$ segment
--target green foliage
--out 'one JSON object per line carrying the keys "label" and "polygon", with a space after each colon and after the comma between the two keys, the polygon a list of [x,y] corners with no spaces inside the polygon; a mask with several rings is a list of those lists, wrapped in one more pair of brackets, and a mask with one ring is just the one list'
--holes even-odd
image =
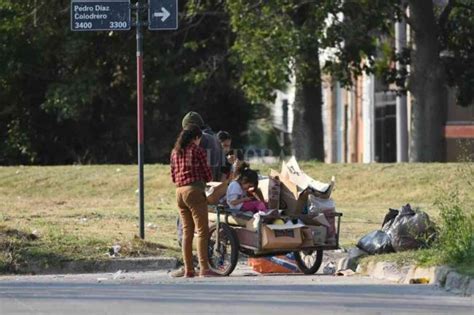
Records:
{"label": "green foliage", "polygon": [[236,35],[236,41],[232,48],[234,55],[234,60],[241,67],[240,83],[249,98],[255,102],[268,101],[273,101],[275,89],[282,89],[290,82],[292,74],[296,76],[298,81],[320,81],[319,71],[315,71],[309,58],[302,56],[318,56],[320,43],[325,25],[325,20],[329,13],[335,9],[341,1],[306,1],[284,0],[265,1],[229,0],[226,5],[231,17],[232,28]]}
{"label": "green foliage", "polygon": [[324,71],[331,74],[345,86],[352,86],[354,76],[359,76],[365,73],[370,74],[375,72],[382,73],[390,71],[395,55],[393,49],[393,44],[387,37],[393,34],[393,25],[395,17],[399,14],[398,1],[389,1],[367,0],[363,1],[349,0],[342,3],[338,8],[338,12],[334,16],[333,21],[326,31],[323,40],[324,47],[335,47],[334,55],[329,59],[323,67]]}
{"label": "green foliage", "polygon": [[450,263],[457,263],[467,261],[474,261],[474,238],[473,231],[474,215],[471,210],[469,213],[462,203],[457,192],[455,191],[449,193],[441,199],[440,197],[436,203],[440,210],[440,219],[441,227],[439,231],[439,238],[437,246],[442,257],[446,261]]}
{"label": "green foliage", "polygon": [[[38,1],[20,1],[0,0],[0,132],[0,164],[19,164],[122,163],[130,163],[136,161],[136,93],[135,32],[85,32],[77,33],[70,31],[70,0]],[[167,161],[172,143],[181,126],[181,118],[189,109],[200,112],[207,123],[216,130],[225,129],[235,135],[237,145],[250,117],[250,109],[238,87],[234,67],[230,62],[228,53],[233,41],[229,18],[221,1],[180,1],[180,30],[173,32],[144,32],[145,110],[145,154],[147,162]]]}
{"label": "green foliage", "polygon": [[457,87],[457,98],[460,105],[465,106],[472,105],[474,98],[474,66],[473,68],[474,60],[474,3],[469,0],[458,0],[453,5],[451,13],[446,17],[446,21],[441,21],[440,41],[442,51],[445,55],[444,60],[448,77],[449,85]]}
{"label": "green foliage", "polygon": [[469,262],[474,262],[474,212],[468,198],[470,192],[474,191],[474,183],[471,178],[474,178],[474,168],[471,157],[467,155],[463,163],[459,164],[456,173],[463,184],[463,187],[457,186],[447,194],[440,194],[435,203],[438,207],[440,211],[440,222],[441,226],[437,246],[438,252],[442,260],[449,263],[454,264]]}
{"label": "green foliage", "polygon": [[[410,57],[413,52],[409,47],[397,55],[394,50],[394,22],[404,15],[400,2],[396,0],[381,1],[377,0],[349,0],[342,3],[338,11],[345,17],[341,20],[337,19],[327,30],[323,42],[323,46],[336,48],[334,57],[324,65],[324,70],[332,74],[346,86],[352,85],[353,77],[365,73],[377,73],[388,84],[394,83],[399,90],[406,91],[407,83],[409,74],[405,68],[398,72],[393,65],[398,61],[405,65],[413,65]],[[474,43],[474,3],[469,0],[450,0],[444,8],[435,7],[434,17],[438,28],[432,30],[437,33],[441,59],[444,64],[448,82],[451,86],[456,87],[458,104],[465,106],[472,104],[473,100],[474,72],[472,65],[474,61],[472,52]],[[413,22],[408,20],[409,24]]]}
{"label": "green foliage", "polygon": [[236,40],[232,48],[234,62],[238,63],[241,69],[240,78],[240,83],[249,98],[254,101],[272,100],[274,89],[283,88],[288,81],[291,73],[290,62],[296,46],[295,31],[289,18],[283,14],[284,8],[272,4],[265,5],[249,1],[227,1],[227,7],[231,16],[232,29],[236,34]]}

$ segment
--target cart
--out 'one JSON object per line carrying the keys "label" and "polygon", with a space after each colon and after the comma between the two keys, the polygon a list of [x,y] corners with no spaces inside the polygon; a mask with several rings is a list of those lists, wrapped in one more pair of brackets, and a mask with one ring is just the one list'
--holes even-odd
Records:
{"label": "cart", "polygon": [[306,221],[310,216],[301,214],[296,215],[288,215],[266,216],[258,221],[256,229],[249,229],[246,225],[251,218],[241,214],[232,212],[219,204],[218,206],[209,207],[209,213],[211,222],[209,232],[209,257],[210,267],[214,272],[225,276],[230,275],[235,268],[238,262],[239,252],[252,257],[261,257],[287,254],[293,252],[298,268],[305,274],[313,274],[317,272],[321,265],[323,256],[323,251],[339,249],[339,240],[340,220],[343,213],[333,212],[329,215],[334,218],[336,227],[333,242],[329,244],[320,245],[289,247],[282,246],[281,248],[264,249],[262,245],[262,229],[264,225],[275,219],[279,218],[287,220],[299,220]]}

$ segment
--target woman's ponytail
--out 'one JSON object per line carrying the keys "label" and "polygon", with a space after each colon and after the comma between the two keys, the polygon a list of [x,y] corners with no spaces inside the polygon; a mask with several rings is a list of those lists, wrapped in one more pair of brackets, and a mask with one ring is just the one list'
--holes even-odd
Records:
{"label": "woman's ponytail", "polygon": [[203,137],[202,136],[202,132],[198,126],[196,125],[190,124],[183,129],[179,135],[174,146],[174,147],[173,151],[177,153],[177,154],[181,154],[185,151],[184,150],[194,139]]}

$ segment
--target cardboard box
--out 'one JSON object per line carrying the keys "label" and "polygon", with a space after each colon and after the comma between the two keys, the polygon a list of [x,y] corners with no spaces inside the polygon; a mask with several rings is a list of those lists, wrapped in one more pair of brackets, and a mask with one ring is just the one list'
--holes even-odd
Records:
{"label": "cardboard box", "polygon": [[280,174],[274,170],[271,170],[271,176],[280,178],[280,209],[285,210],[289,216],[290,215],[302,214],[304,209],[307,205],[309,196],[311,192],[308,190],[302,190],[294,183],[285,176]]}
{"label": "cardboard box", "polygon": [[211,182],[206,185],[210,187],[208,188],[206,192],[208,204],[211,205],[216,205],[218,204],[220,199],[226,195],[227,188],[229,184],[229,181],[225,181],[223,182]]}
{"label": "cardboard box", "polygon": [[284,249],[295,248],[300,247],[302,243],[301,228],[273,229],[266,225],[262,225],[262,249]]}
{"label": "cardboard box", "polygon": [[269,181],[268,202],[268,208],[271,209],[279,209],[280,207],[281,182],[280,181],[278,177],[276,177],[270,176]]}
{"label": "cardboard box", "polygon": [[256,248],[258,247],[258,236],[257,232],[251,231],[245,228],[240,228],[236,227],[238,228],[234,228],[235,233],[236,233],[239,240],[239,244],[249,246]]}
{"label": "cardboard box", "polygon": [[271,170],[270,176],[274,177],[278,177],[280,181],[280,193],[279,208],[283,210],[287,210],[291,214],[296,212],[297,202],[299,194],[298,193],[298,187],[293,183],[283,176],[281,176],[276,170]]}
{"label": "cardboard box", "polygon": [[266,201],[268,201],[269,196],[268,195],[269,189],[269,185],[270,179],[268,178],[264,178],[266,179],[260,179],[258,182],[258,188],[260,189],[265,200]]}
{"label": "cardboard box", "polygon": [[278,178],[270,175],[267,179],[259,180],[259,187],[265,200],[268,204],[268,209],[279,209],[280,205],[280,182]]}

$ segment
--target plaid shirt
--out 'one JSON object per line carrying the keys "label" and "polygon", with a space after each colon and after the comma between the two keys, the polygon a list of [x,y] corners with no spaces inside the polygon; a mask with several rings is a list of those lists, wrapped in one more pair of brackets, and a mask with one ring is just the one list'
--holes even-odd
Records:
{"label": "plaid shirt", "polygon": [[171,155],[171,176],[174,183],[179,187],[188,185],[200,181],[207,183],[212,180],[212,176],[210,168],[207,163],[207,156],[205,150],[192,143],[186,148],[185,147],[183,154],[178,154],[173,151]]}

